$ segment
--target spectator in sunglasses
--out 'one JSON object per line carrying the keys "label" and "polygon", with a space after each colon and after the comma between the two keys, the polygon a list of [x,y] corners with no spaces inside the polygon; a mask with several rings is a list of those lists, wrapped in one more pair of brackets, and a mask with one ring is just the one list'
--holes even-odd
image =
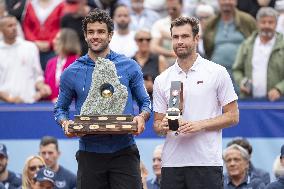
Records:
{"label": "spectator in sunglasses", "polygon": [[25,163],[22,176],[22,189],[33,189],[35,184],[33,179],[37,171],[44,167],[45,167],[45,163],[43,158],[37,155],[32,156],[28,157]]}
{"label": "spectator in sunglasses", "polygon": [[150,97],[152,96],[153,86],[154,79],[163,71],[167,68],[167,64],[166,60],[164,56],[152,53],[150,50],[151,34],[149,30],[145,29],[140,29],[142,30],[137,31],[135,37],[136,45],[137,43],[138,50],[132,58],[137,61],[140,66],[141,66],[144,78],[144,83],[148,93],[149,93]]}

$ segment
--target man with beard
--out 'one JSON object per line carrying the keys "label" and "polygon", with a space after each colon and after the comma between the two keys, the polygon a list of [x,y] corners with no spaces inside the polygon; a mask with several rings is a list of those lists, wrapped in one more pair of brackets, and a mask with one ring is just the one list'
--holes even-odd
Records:
{"label": "man with beard", "polygon": [[1,187],[1,183],[3,184],[5,189],[16,189],[20,187],[21,185],[22,184],[20,175],[13,172],[9,170],[7,170],[8,160],[8,155],[6,146],[4,144],[0,144],[0,189]]}
{"label": "man with beard", "polygon": [[205,27],[203,35],[203,41],[205,53],[205,57],[212,61],[225,67],[228,71],[231,76],[232,73],[232,66],[234,62],[237,51],[240,45],[256,28],[255,19],[247,13],[240,11],[236,8],[237,0],[218,0],[220,10],[218,14],[208,21]]}
{"label": "man with beard", "polygon": [[115,29],[110,44],[109,44],[111,49],[118,53],[126,55],[127,57],[131,57],[135,54],[138,49],[138,48],[135,41],[135,31],[130,30],[129,26],[130,22],[131,21],[129,8],[125,5],[120,5],[118,6],[117,6],[114,12],[114,19]]}
{"label": "man with beard", "polygon": [[[140,67],[137,62],[113,51],[108,47],[112,37],[114,24],[112,20],[105,10],[95,9],[86,16],[83,21],[83,30],[86,41],[89,47],[88,53],[77,60],[66,69],[63,73],[60,80],[60,90],[57,102],[55,106],[55,119],[59,125],[61,125],[65,133],[69,138],[75,135],[68,132],[69,118],[69,108],[74,98],[75,102],[76,115],[80,115],[81,109],[88,98],[87,97],[96,83],[92,79],[93,72],[99,67],[98,58],[104,58],[110,60],[114,65],[120,84],[124,86],[127,91],[125,107],[122,114],[134,114],[133,105],[133,99],[136,99],[140,111],[139,115],[134,116],[133,121],[137,123],[138,131],[133,134],[138,135],[142,133],[145,127],[145,123],[149,118],[151,110],[151,102],[144,85],[143,75]],[[140,170],[140,159],[139,152],[132,134],[97,134],[95,135],[86,135],[81,137],[79,143],[79,150],[76,156],[78,162],[77,181],[77,189],[141,189],[142,185]],[[127,41],[119,45],[123,46]]]}
{"label": "man with beard", "polygon": [[241,97],[267,98],[271,101],[274,101],[280,98],[284,93],[284,40],[282,34],[275,31],[277,22],[278,13],[273,8],[265,7],[259,10],[257,14],[257,21],[258,31],[253,33],[249,38],[242,43],[236,57],[236,60],[233,66],[233,75],[236,82],[240,87]]}
{"label": "man with beard", "polygon": [[[228,73],[224,67],[201,57],[196,51],[199,37],[199,21],[193,17],[179,17],[171,23],[171,32],[173,49],[177,57],[176,63],[157,77],[154,83],[153,103],[154,115],[154,129],[160,135],[166,135],[166,140],[163,148],[162,157],[162,172],[161,189],[219,189],[223,187],[222,134],[222,129],[238,123],[239,119],[239,114],[237,102],[237,96],[234,90],[232,82]],[[182,114],[177,124],[179,126],[177,131],[169,130],[168,118],[166,117],[167,109],[169,105],[171,81],[181,81],[183,84],[183,101]]]}

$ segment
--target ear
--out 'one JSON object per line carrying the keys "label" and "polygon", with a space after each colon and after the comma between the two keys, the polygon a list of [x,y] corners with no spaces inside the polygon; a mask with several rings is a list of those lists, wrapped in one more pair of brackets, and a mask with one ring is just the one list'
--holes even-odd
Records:
{"label": "ear", "polygon": [[109,33],[109,42],[110,42],[113,36],[113,31]]}
{"label": "ear", "polygon": [[87,43],[87,35],[84,31],[84,38]]}
{"label": "ear", "polygon": [[199,42],[200,36],[198,33],[194,38],[194,40],[197,44]]}

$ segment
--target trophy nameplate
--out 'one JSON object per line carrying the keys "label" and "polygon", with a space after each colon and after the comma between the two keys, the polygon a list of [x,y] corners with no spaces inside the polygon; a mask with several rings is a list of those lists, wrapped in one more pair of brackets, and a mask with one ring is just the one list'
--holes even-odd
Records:
{"label": "trophy nameplate", "polygon": [[171,81],[170,96],[168,108],[166,114],[167,119],[168,117],[168,121],[169,129],[173,131],[177,131],[179,126],[179,124],[178,120],[180,119],[182,110],[183,102],[183,85],[181,81]]}
{"label": "trophy nameplate", "polygon": [[128,95],[127,87],[121,84],[118,78],[116,69],[114,63],[107,59],[101,58],[97,58],[96,62],[95,60],[96,67],[93,72],[92,77],[92,81],[88,95],[81,108],[80,115],[75,115],[74,123],[69,124],[68,131],[75,134],[121,134],[134,133],[138,131],[137,123],[133,122],[133,115],[126,115],[122,114],[126,105],[127,101]]}
{"label": "trophy nameplate", "polygon": [[130,115],[100,115],[88,116],[84,116],[84,117],[88,119],[82,119],[81,120],[82,116],[76,115],[75,116],[74,123],[70,124],[69,127],[69,132],[71,133],[84,134],[120,134],[133,133],[137,132],[137,126],[138,125],[133,122],[132,123],[133,117],[134,116]]}

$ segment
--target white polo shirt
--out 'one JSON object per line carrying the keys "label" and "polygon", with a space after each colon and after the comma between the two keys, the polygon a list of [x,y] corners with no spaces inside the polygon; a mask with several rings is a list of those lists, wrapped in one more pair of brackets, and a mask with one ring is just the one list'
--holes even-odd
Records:
{"label": "white polo shirt", "polygon": [[[184,103],[182,119],[189,121],[197,121],[216,117],[222,114],[222,107],[233,101],[237,100],[238,98],[234,90],[230,76],[224,67],[205,59],[198,55],[198,57],[188,73],[183,72],[177,62],[161,74],[155,79],[153,95],[153,108],[155,112],[165,114],[166,112],[170,96],[170,89],[171,81],[182,81],[183,85]],[[167,134],[162,156],[162,167],[205,166],[223,166],[222,155],[222,130],[217,131],[202,131],[192,134],[180,134],[176,137],[174,132],[170,132]]]}

